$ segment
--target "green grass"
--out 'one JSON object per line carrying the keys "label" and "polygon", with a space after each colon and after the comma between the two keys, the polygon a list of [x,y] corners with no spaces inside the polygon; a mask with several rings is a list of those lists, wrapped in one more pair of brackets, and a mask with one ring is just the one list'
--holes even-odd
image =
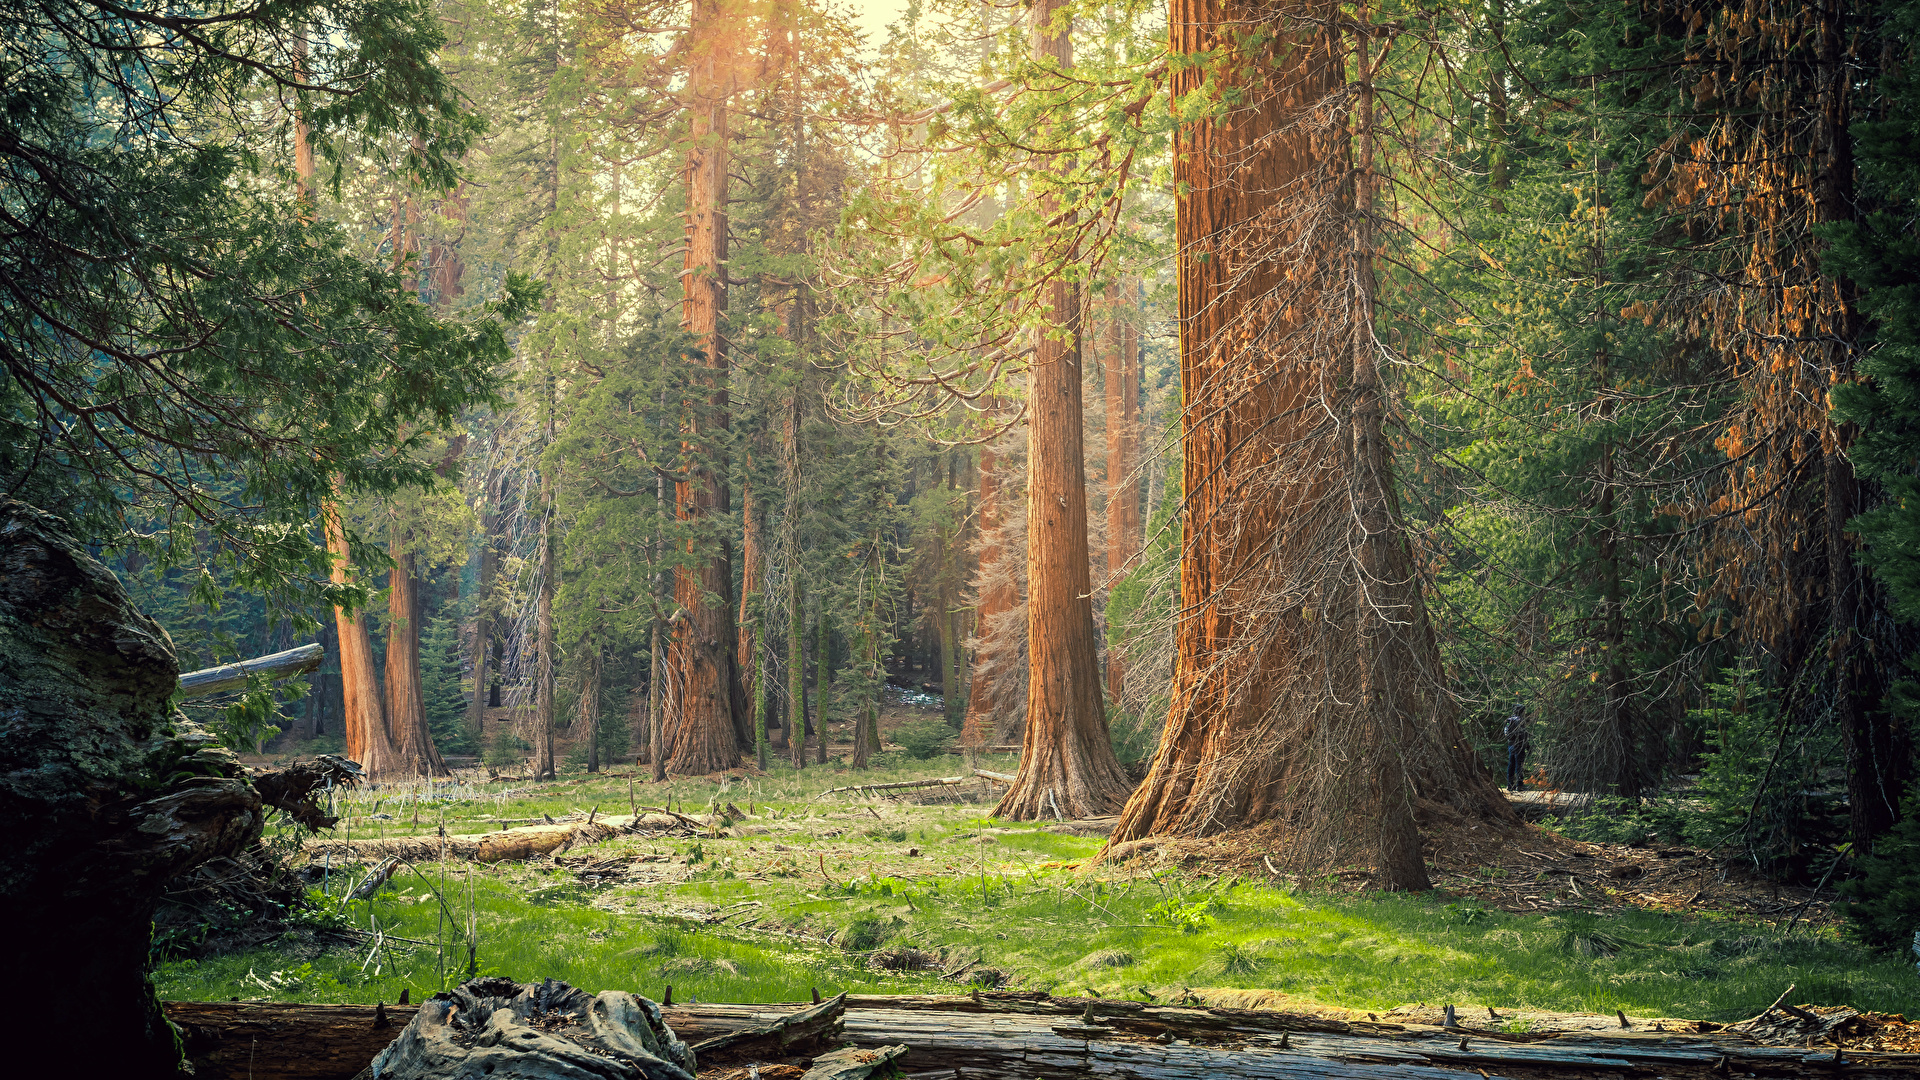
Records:
{"label": "green grass", "polygon": [[[911,806],[820,791],[855,781],[851,772],[815,768],[727,785],[685,780],[672,786],[676,810],[730,803],[755,810],[727,839],[621,839],[580,853],[656,857],[639,865],[659,880],[592,886],[543,864],[446,867],[446,913],[419,875],[403,875],[369,903],[329,907],[325,917],[433,944],[396,946],[368,959],[371,941],[322,951],[304,931],[241,953],[161,963],[154,974],[163,998],[391,1002],[405,986],[417,996],[459,978],[466,969],[465,919],[477,921],[479,971],[527,980],[552,976],[589,989],[625,988],[655,997],[670,983],[678,1000],[763,1002],[805,1000],[809,989],[879,993],[960,992],[930,972],[878,971],[868,951],[908,946],[938,954],[949,968],[974,958],[1019,987],[1175,1002],[1202,988],[1256,989],[1373,1011],[1418,1002],[1730,1020],[1756,1014],[1790,982],[1798,999],[1889,1011],[1911,1008],[1920,980],[1908,963],[1873,956],[1824,929],[1786,933],[1770,925],[1708,915],[1684,917],[1627,909],[1605,914],[1511,915],[1451,896],[1293,894],[1260,881],[1105,868],[1088,875],[1066,865],[1095,853],[1100,842],[983,817],[984,805]],[[626,782],[620,778],[505,799],[477,788],[422,810],[420,831],[466,832],[492,819],[587,810],[625,812]],[[388,833],[413,832],[410,798],[355,793],[355,817]],[[873,771],[857,779],[877,783],[960,771],[952,757]],[[640,785],[641,804],[664,802],[660,786]],[[386,822],[370,817],[402,805]],[[703,919],[732,912],[724,926]],[[423,867],[441,887],[440,867]]]}

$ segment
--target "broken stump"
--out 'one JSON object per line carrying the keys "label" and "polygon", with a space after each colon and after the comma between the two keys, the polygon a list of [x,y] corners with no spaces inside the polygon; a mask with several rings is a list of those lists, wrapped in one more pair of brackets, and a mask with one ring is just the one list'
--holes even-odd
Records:
{"label": "broken stump", "polygon": [[519,984],[504,978],[476,979],[423,1003],[403,1032],[361,1073],[357,1080],[604,1080],[692,1080],[696,1069],[694,1054],[667,1026],[656,1003],[619,990],[592,995],[551,978],[537,984]]}

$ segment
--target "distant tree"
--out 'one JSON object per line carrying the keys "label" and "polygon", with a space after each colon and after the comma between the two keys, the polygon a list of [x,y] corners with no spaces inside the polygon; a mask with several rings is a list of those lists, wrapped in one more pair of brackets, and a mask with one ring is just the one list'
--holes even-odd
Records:
{"label": "distant tree", "polygon": [[[415,297],[411,280],[355,256],[337,225],[314,219],[288,183],[273,181],[298,117],[324,160],[323,182],[336,183],[347,164],[345,137],[409,131],[424,137],[406,156],[406,171],[425,184],[451,185],[458,156],[478,127],[433,63],[441,29],[424,3],[199,7],[177,11],[37,0],[0,6],[0,65],[10,72],[0,92],[0,212],[7,224],[0,248],[0,485],[66,515],[97,542],[136,546],[161,563],[201,560],[226,569],[225,579],[288,607],[318,599],[360,602],[363,588],[329,579],[318,506],[335,490],[387,492],[429,482],[431,465],[392,451],[425,430],[450,426],[466,405],[492,397],[505,351],[504,324],[523,313],[532,293],[516,276],[489,315],[464,322],[444,319]],[[349,536],[356,559],[379,566],[383,556]]]}

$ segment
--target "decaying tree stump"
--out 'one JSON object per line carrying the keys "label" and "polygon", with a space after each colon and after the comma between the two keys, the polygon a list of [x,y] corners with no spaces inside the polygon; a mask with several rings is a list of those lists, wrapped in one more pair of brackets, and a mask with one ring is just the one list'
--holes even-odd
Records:
{"label": "decaying tree stump", "polygon": [[476,979],[422,1004],[404,1031],[360,1075],[359,1080],[445,1080],[486,1077],[495,1080],[692,1080],[696,1069],[693,1052],[671,1032],[654,1002],[618,990],[592,995],[550,978],[538,984],[518,984],[507,978]]}
{"label": "decaying tree stump", "polygon": [[[89,555],[57,518],[13,500],[0,500],[0,782],[0,820],[7,823],[9,842],[0,848],[0,922],[8,931],[8,969],[32,980],[38,1001],[30,1034],[37,1045],[83,1052],[91,1076],[171,1076],[180,1061],[180,1047],[145,974],[156,898],[171,879],[207,861],[236,854],[259,840],[267,806],[234,756],[169,708],[179,674],[167,632],[135,608],[113,573]],[[285,796],[308,814],[312,806],[295,791]]]}

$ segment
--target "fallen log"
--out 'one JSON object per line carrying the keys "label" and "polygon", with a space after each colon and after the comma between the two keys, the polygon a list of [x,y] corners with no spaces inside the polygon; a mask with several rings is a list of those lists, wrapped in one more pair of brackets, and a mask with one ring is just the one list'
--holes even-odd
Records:
{"label": "fallen log", "polygon": [[367,1066],[411,1020],[417,1007],[310,1004],[217,1002],[165,1002],[166,1017],[179,1028],[186,1056],[194,1065],[197,1080],[348,1080]]}
{"label": "fallen log", "polygon": [[[1110,1077],[1138,1080],[1215,1080],[1226,1076],[1274,1080],[1478,1080],[1490,1076],[1568,1080],[1617,1080],[1623,1070],[1691,1080],[1715,1080],[1741,1073],[1820,1080],[1872,1076],[1920,1077],[1920,1055],[1845,1050],[1837,1063],[1834,1049],[1759,1045],[1736,1032],[1684,1033],[1643,1032],[1534,1034],[1361,1022],[1256,1010],[1179,1008],[1091,998],[1052,998],[1042,993],[983,993],[972,996],[847,996],[841,1023],[844,1042],[868,1050],[903,1044],[910,1049],[896,1063],[907,1071],[956,1070],[967,1080],[1015,1080]],[[211,1061],[199,1075],[217,1080],[248,1075],[220,1062],[245,1062],[233,1047],[256,1046],[254,1080],[349,1080],[355,1071],[319,1072],[300,1062],[284,1072],[276,1063],[301,1052],[303,1023],[312,1025],[320,1047],[344,1046],[354,1032],[355,1009],[361,1033],[374,1020],[372,1007],[172,1003],[167,1008],[176,1022],[198,1024],[193,1062]],[[792,1005],[699,1004],[661,1007],[675,1037],[699,1047],[738,1033],[764,1033],[820,1007],[811,1003]],[[233,1017],[230,1036],[218,1021],[225,1010]]]}
{"label": "fallen log", "polygon": [[962,783],[966,777],[960,776],[953,776],[892,783],[845,786],[826,790],[815,796],[816,800],[832,794],[854,791],[867,792],[913,789],[938,786],[953,786]]}
{"label": "fallen log", "polygon": [[975,768],[974,775],[1010,784],[1017,779],[1016,775],[980,769]]}
{"label": "fallen log", "polygon": [[529,826],[481,834],[407,836],[351,839],[320,838],[307,841],[302,848],[312,859],[319,860],[329,856],[352,859],[397,857],[410,862],[431,861],[444,857],[488,863],[549,856],[623,835],[657,829],[679,828],[688,818],[662,813],[655,815],[611,816],[593,821]]}
{"label": "fallen log", "polygon": [[844,992],[820,1004],[785,1014],[768,1022],[712,1037],[693,1045],[692,1049],[698,1060],[708,1064],[773,1061],[803,1053],[819,1052],[837,1044],[842,1031],[848,995]]}
{"label": "fallen log", "polygon": [[182,674],[179,678],[179,689],[183,698],[190,699],[208,696],[243,688],[251,675],[263,675],[272,679],[281,679],[308,672],[319,667],[324,657],[323,646],[314,643],[277,653]]}

